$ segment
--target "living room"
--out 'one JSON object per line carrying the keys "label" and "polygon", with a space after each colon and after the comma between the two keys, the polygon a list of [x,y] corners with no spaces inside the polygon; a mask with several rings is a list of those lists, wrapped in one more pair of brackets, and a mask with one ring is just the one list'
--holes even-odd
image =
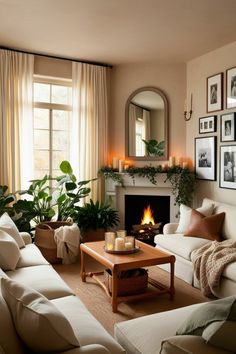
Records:
{"label": "living room", "polygon": [[[226,214],[222,233],[225,239],[234,240],[235,194],[234,164],[236,157],[236,104],[229,90],[236,74],[236,52],[235,15],[236,5],[235,0],[201,0],[197,2],[186,0],[110,1],[55,0],[38,2],[27,0],[16,1],[2,0],[0,4],[0,25],[1,79],[0,98],[5,100],[4,77],[6,68],[5,53],[31,55],[31,70],[35,93],[37,85],[63,85],[74,88],[74,82],[80,80],[80,63],[90,66],[87,78],[98,79],[99,84],[93,92],[98,93],[95,100],[101,122],[93,125],[88,134],[83,131],[72,137],[65,158],[56,161],[69,160],[79,181],[96,178],[99,169],[118,167],[122,163],[121,171],[126,185],[123,189],[115,183],[108,189],[109,180],[105,180],[105,186],[96,181],[92,182],[88,199],[103,201],[107,196],[119,212],[120,224],[116,227],[122,229],[126,227],[124,201],[126,195],[167,195],[170,199],[168,226],[163,231],[164,235],[156,236],[156,248],[175,257],[174,295],[173,284],[168,287],[173,274],[168,272],[174,260],[170,257],[157,261],[151,250],[147,249],[148,256],[141,263],[145,269],[149,261],[149,275],[164,284],[167,291],[155,298],[141,299],[131,302],[122,302],[111,296],[110,302],[104,291],[91,276],[93,272],[109,267],[99,259],[99,265],[90,258],[84,257],[86,272],[80,274],[80,260],[74,264],[59,264],[49,265],[28,236],[23,234],[24,246],[17,230],[11,225],[20,250],[16,250],[14,245],[10,252],[18,257],[17,262],[1,274],[1,278],[7,277],[16,281],[11,285],[4,281],[4,299],[9,294],[23,291],[16,282],[21,281],[41,293],[64,314],[69,321],[56,329],[66,328],[67,344],[61,343],[56,336],[48,337],[39,326],[36,332],[46,336],[41,341],[52,345],[40,345],[32,333],[32,341],[28,340],[30,325],[22,332],[16,324],[12,325],[5,306],[0,304],[10,331],[0,326],[4,338],[0,340],[0,353],[41,352],[96,353],[211,353],[231,353],[236,351],[233,333],[235,317],[222,314],[216,321],[226,323],[227,337],[221,327],[218,340],[207,331],[198,335],[181,335],[180,326],[194,310],[199,311],[203,302],[215,303],[199,290],[200,286],[194,275],[188,247],[184,245],[185,239],[192,239],[172,230],[175,223],[181,224],[189,211],[176,205],[171,186],[164,183],[162,179],[174,161],[174,172],[186,169],[193,175],[197,173],[196,184],[190,207],[211,210],[211,215]],[[45,155],[34,159],[33,124],[29,113],[25,121],[6,126],[6,108],[0,107],[1,118],[0,165],[0,185],[7,185],[9,194],[29,187],[27,183],[37,175],[39,169],[48,172],[47,164],[35,169],[34,163],[45,163]],[[149,90],[163,97],[165,109],[164,156],[146,154],[139,156],[129,153],[129,120],[127,108],[135,94]],[[235,268],[233,260],[223,274],[223,284],[215,297],[229,300],[229,304],[233,309],[232,297],[235,293]],[[146,166],[158,168],[156,186],[146,179],[134,176],[135,184],[128,173],[130,167],[138,169]],[[200,159],[211,146],[207,161],[211,166],[201,165]],[[45,102],[34,102],[34,108],[39,110],[45,108]],[[194,239],[195,248],[205,246],[205,242]],[[210,95],[217,86],[216,104]],[[12,302],[9,306],[14,316],[17,311]],[[37,139],[37,145],[42,147],[42,139],[40,134]],[[82,247],[84,252],[100,252]],[[9,347],[9,336],[15,338]],[[230,133],[225,129],[230,121]],[[54,169],[58,175],[59,169],[58,164]],[[229,167],[232,175],[226,177]],[[8,100],[12,105],[13,93]],[[174,247],[170,251],[168,241]],[[86,325],[79,323],[81,317]],[[176,234],[181,238],[174,241]],[[9,117],[15,117],[9,110]],[[179,328],[179,336],[174,335]],[[23,146],[18,145],[22,138]],[[226,156],[230,157],[226,165]],[[135,257],[141,257],[138,251]]]}

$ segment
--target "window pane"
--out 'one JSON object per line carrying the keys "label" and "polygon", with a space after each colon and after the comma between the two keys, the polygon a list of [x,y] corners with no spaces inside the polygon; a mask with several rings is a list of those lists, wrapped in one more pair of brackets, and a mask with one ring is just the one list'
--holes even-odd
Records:
{"label": "window pane", "polygon": [[[53,170],[57,170],[57,174],[61,175],[62,173],[59,169],[60,163],[64,160],[69,160],[68,151],[53,151],[52,154],[52,168]],[[56,174],[53,171],[54,175]]]}
{"label": "window pane", "polygon": [[71,104],[71,88],[69,87],[58,85],[52,85],[52,103],[65,104]]}
{"label": "window pane", "polygon": [[49,129],[49,111],[48,109],[44,109],[34,108],[34,129]]}
{"label": "window pane", "polygon": [[41,150],[35,150],[34,153],[34,164],[35,170],[45,170],[49,171],[49,151]]}
{"label": "window pane", "polygon": [[50,84],[34,83],[34,102],[45,102],[49,103],[50,101]]}
{"label": "window pane", "polygon": [[61,110],[53,110],[53,130],[65,130],[69,131],[70,117],[70,112]]}
{"label": "window pane", "polygon": [[35,168],[34,175],[34,179],[42,179],[46,174],[49,175],[49,170],[36,170]]}
{"label": "window pane", "polygon": [[69,150],[69,141],[68,132],[58,131],[53,131],[53,133],[52,146],[53,150],[60,150],[58,151],[65,150]]}
{"label": "window pane", "polygon": [[34,133],[34,148],[37,149],[48,150],[49,148],[49,131],[47,130],[36,130],[35,128]]}

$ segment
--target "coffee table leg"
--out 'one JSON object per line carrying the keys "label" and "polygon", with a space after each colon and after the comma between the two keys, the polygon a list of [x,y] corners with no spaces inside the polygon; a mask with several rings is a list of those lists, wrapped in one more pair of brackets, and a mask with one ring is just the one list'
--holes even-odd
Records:
{"label": "coffee table leg", "polygon": [[86,275],[84,261],[84,253],[82,249],[81,250],[81,268],[80,275],[83,282],[86,282]]}
{"label": "coffee table leg", "polygon": [[112,271],[112,310],[113,312],[117,312],[117,307],[118,303],[117,298],[117,273],[116,271]]}
{"label": "coffee table leg", "polygon": [[170,296],[171,300],[173,300],[175,292],[174,281],[174,270],[175,260],[171,262],[170,265],[170,271],[171,269],[170,276]]}

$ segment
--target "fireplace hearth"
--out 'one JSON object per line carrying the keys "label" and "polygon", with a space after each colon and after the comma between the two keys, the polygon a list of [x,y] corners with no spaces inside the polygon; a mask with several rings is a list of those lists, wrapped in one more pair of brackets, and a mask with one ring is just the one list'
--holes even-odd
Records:
{"label": "fireplace hearth", "polygon": [[154,245],[154,237],[158,234],[162,232],[163,227],[166,223],[170,222],[170,196],[160,196],[138,195],[125,195],[125,228],[129,234],[134,235],[138,239],[149,244]]}

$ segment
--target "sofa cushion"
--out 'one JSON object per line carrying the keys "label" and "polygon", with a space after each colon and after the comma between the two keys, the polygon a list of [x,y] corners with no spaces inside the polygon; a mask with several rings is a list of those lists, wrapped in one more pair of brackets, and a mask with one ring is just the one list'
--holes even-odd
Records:
{"label": "sofa cushion", "polygon": [[176,334],[181,335],[201,335],[206,327],[210,324],[216,321],[231,320],[236,321],[236,295],[232,296],[210,302],[201,306],[188,317],[177,330]]}
{"label": "sofa cushion", "polygon": [[38,248],[35,244],[29,244],[25,246],[27,247],[21,249],[20,252],[20,257],[16,267],[19,268],[32,266],[41,265],[47,265],[49,264],[42,254]]}
{"label": "sofa cushion", "polygon": [[6,272],[10,278],[34,289],[41,293],[49,299],[52,299],[69,295],[71,295],[74,293],[72,291],[63,280],[56,272],[51,265],[38,265],[40,266],[35,266],[19,268],[14,271],[10,271]]}
{"label": "sofa cushion", "polygon": [[62,351],[74,348],[75,347],[79,347],[79,343],[75,336],[72,328],[69,322],[55,306],[41,294],[36,291],[10,279],[2,279],[2,294],[9,308],[18,334],[25,344],[32,350],[38,352],[45,352]]}
{"label": "sofa cushion", "polygon": [[162,348],[159,354],[198,354],[202,353],[207,354],[225,354],[229,353],[229,352],[205,343],[204,339],[202,337],[189,335],[184,335],[186,336],[175,336],[168,338],[164,339],[162,343]]}
{"label": "sofa cushion", "polygon": [[20,257],[20,250],[15,240],[7,233],[1,230],[0,231],[0,267],[4,270],[14,270]]}
{"label": "sofa cushion", "polygon": [[[189,225],[191,217],[191,213],[193,209],[183,204],[181,204],[180,207],[180,217],[179,224],[176,230],[176,233],[185,233]],[[210,202],[209,203],[205,203],[204,206],[201,207],[196,209],[198,211],[203,214],[203,215],[208,216],[212,215],[214,208],[214,204]]]}
{"label": "sofa cushion", "polygon": [[204,245],[210,241],[203,238],[190,237],[186,237],[182,235],[172,234],[168,235],[157,235],[155,238],[155,242],[158,248],[158,246],[159,246],[163,248],[168,252],[172,254],[176,254],[186,259],[186,260],[190,260],[190,258],[192,251]]}
{"label": "sofa cushion", "polygon": [[225,213],[222,213],[209,216],[205,216],[201,213],[195,210],[192,210],[191,215],[190,223],[184,235],[184,236],[188,236],[204,238],[211,240],[221,241],[222,237],[221,235],[222,233],[222,228],[225,216]]}
{"label": "sofa cushion", "polygon": [[218,321],[210,324],[205,328],[202,334],[202,337],[207,341],[205,342],[210,343],[215,346],[229,351],[235,352],[236,348],[236,335],[235,337],[236,329],[236,322],[234,321]]}
{"label": "sofa cushion", "polygon": [[79,342],[81,346],[86,346],[92,344],[100,344],[109,350],[110,353],[114,354],[118,354],[125,353],[123,349],[114,339],[93,316],[87,309],[78,297],[74,296],[68,296],[52,300],[52,302],[63,314],[69,321]]}
{"label": "sofa cushion", "polygon": [[235,282],[236,282],[236,262],[231,262],[233,263],[229,263],[225,268],[223,272],[223,276]]}
{"label": "sofa cushion", "polygon": [[21,248],[25,247],[25,244],[15,224],[7,213],[4,213],[0,218],[0,230],[7,232],[16,242],[18,244],[19,248]]}

